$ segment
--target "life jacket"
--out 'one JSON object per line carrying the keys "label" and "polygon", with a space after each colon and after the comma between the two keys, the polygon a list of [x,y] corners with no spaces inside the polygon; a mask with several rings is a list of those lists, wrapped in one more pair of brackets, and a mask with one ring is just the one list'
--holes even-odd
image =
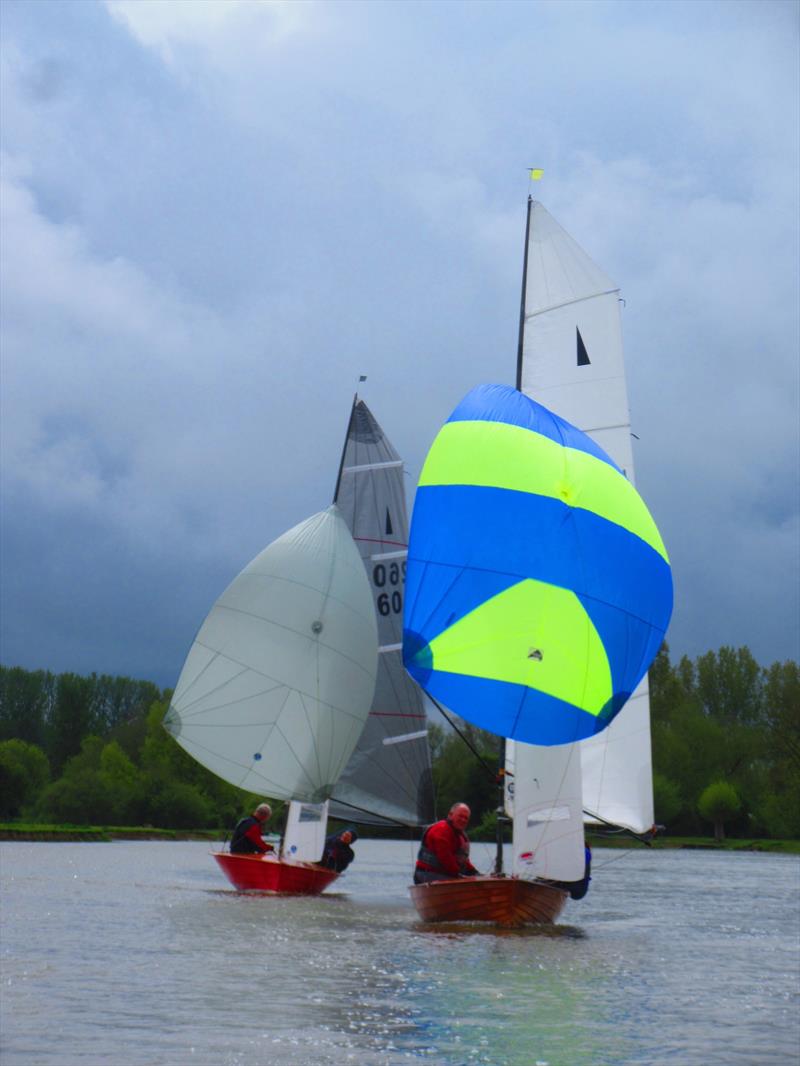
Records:
{"label": "life jacket", "polygon": [[257,819],[252,816],[248,816],[240,820],[234,828],[230,846],[231,853],[246,854],[258,854],[259,850],[246,835],[247,831],[254,825],[259,824]]}
{"label": "life jacket", "polygon": [[[426,842],[428,834],[433,827],[440,823],[434,823],[424,829],[416,861],[417,868],[430,871],[439,872],[449,877],[453,876],[451,872],[443,868],[438,857],[434,851],[427,847]],[[466,834],[456,829],[445,818],[446,823],[456,838],[457,843],[454,852],[460,870],[464,871],[470,867],[469,854],[469,842]]]}

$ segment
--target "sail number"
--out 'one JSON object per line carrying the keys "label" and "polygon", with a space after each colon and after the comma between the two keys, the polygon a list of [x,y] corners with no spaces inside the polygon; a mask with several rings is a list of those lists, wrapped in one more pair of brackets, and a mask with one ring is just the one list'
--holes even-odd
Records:
{"label": "sail number", "polygon": [[402,593],[399,587],[404,582],[406,571],[406,561],[400,563],[392,562],[388,567],[382,563],[374,565],[372,577],[375,588],[387,590],[380,593],[377,598],[377,609],[380,615],[385,616],[402,613]]}

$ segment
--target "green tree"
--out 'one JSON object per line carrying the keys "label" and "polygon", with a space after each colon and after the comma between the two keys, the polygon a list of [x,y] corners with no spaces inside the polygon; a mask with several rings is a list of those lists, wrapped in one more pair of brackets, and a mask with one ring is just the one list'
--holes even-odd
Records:
{"label": "green tree", "polygon": [[684,805],[678,784],[657,771],[653,776],[654,804],[656,823],[668,827],[675,821],[682,811]]}
{"label": "green tree", "polygon": [[49,752],[52,766],[57,773],[69,760],[81,751],[82,740],[93,733],[94,722],[92,711],[93,684],[91,679],[74,674],[67,673],[59,675],[57,680],[55,701],[50,728],[50,739]]}
{"label": "green tree", "polygon": [[69,823],[79,825],[96,824],[113,824],[114,799],[111,788],[100,772],[101,758],[104,745],[101,738],[93,736],[84,737],[79,754],[69,759],[60,778],[49,786],[42,794],[38,806],[39,814],[47,821]]}
{"label": "green tree", "polygon": [[50,775],[49,764],[44,752],[38,747],[17,738],[0,742],[0,818],[15,818],[25,805],[33,801],[48,782]]}
{"label": "green tree", "polygon": [[701,815],[705,820],[713,823],[715,840],[720,843],[724,838],[724,823],[731,820],[741,808],[741,802],[736,790],[730,783],[723,781],[716,781],[705,788],[698,799],[698,809]]}
{"label": "green tree", "polygon": [[753,724],[761,719],[763,703],[763,672],[746,646],[738,649],[724,646],[716,653],[710,651],[697,659],[697,689],[703,708],[708,715],[723,721]]}
{"label": "green tree", "polygon": [[55,676],[45,671],[27,671],[18,667],[8,668],[0,666],[0,740],[19,739],[43,748],[46,743],[46,729],[54,700]]}

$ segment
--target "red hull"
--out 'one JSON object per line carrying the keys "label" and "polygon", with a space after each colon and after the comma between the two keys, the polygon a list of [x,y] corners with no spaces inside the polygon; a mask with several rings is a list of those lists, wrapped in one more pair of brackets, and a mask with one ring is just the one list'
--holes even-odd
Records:
{"label": "red hull", "polygon": [[286,894],[317,895],[339,877],[338,873],[312,863],[296,863],[283,861],[272,855],[258,856],[224,853],[211,853],[231,883],[239,891],[256,891]]}
{"label": "red hull", "polygon": [[538,924],[552,924],[559,916],[567,899],[566,893],[549,885],[513,877],[482,876],[478,877],[438,881],[410,887],[411,898],[421,918],[428,922],[480,921],[510,927],[533,923]]}

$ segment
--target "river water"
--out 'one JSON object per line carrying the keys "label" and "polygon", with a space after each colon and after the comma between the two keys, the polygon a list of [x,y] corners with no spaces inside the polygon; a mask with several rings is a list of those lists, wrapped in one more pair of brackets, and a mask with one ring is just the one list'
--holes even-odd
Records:
{"label": "river water", "polygon": [[[420,924],[406,894],[414,848],[409,843],[359,840],[354,866],[324,896],[304,899],[241,895],[229,888],[203,842],[7,843],[0,848],[2,887],[0,1058],[4,1066],[134,1066],[389,1066],[424,1063],[439,1066],[586,1066],[634,1064],[691,1066],[784,1065],[800,1062],[800,858],[712,851],[596,851],[591,890],[583,901],[567,904],[560,926],[544,931],[485,931],[479,927],[431,929]],[[483,870],[491,865],[490,849],[473,845],[473,857]]]}

